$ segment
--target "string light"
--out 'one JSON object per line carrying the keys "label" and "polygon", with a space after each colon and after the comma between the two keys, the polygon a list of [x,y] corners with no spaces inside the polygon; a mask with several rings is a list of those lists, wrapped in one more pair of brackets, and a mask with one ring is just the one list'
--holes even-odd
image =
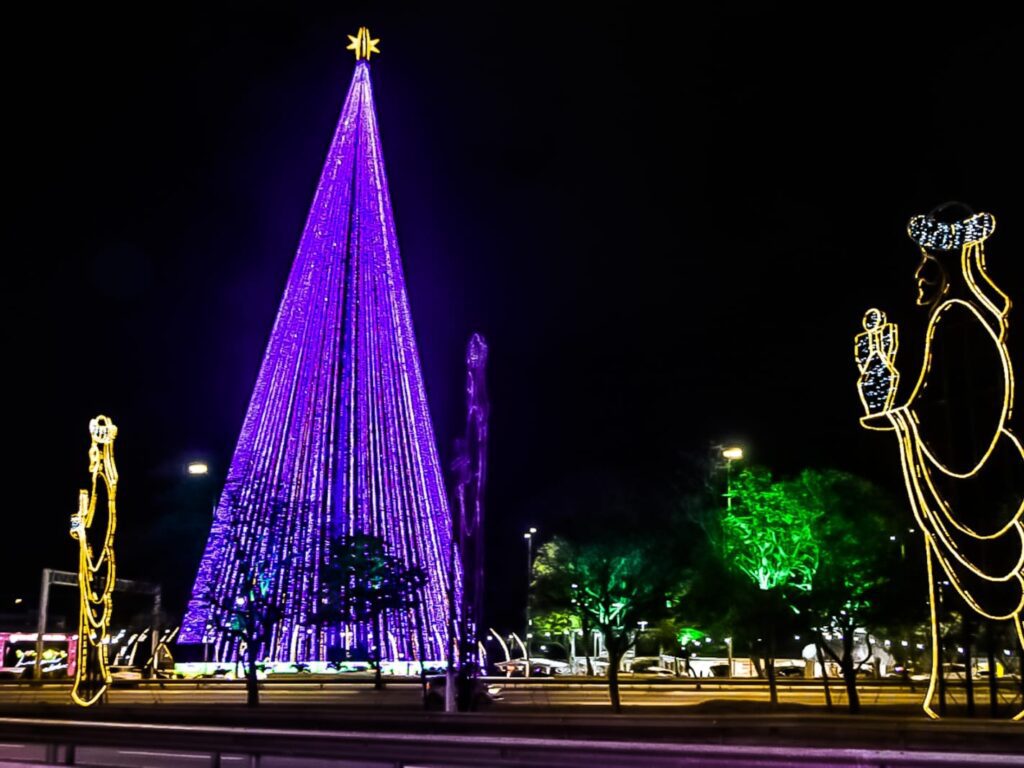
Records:
{"label": "string light", "polygon": [[892,407],[898,386],[899,374],[895,366],[895,359],[898,348],[898,333],[896,325],[887,321],[885,313],[877,309],[870,309],[864,314],[863,322],[864,332],[855,336],[855,357],[861,374],[858,383],[858,394],[867,413],[877,413],[888,410]]}
{"label": "string light", "polygon": [[461,626],[451,634],[462,639],[460,653],[454,654],[461,665],[471,661],[483,622],[484,542],[483,537],[489,410],[486,382],[487,344],[480,334],[474,333],[468,342],[466,357],[466,393],[467,415],[464,437],[457,441],[453,472],[455,478],[453,500],[456,529],[457,550],[463,564],[463,586],[462,603],[455,611],[461,618]]}
{"label": "string light", "polygon": [[962,221],[950,223],[944,223],[925,215],[914,216],[910,221],[907,228],[910,238],[921,247],[945,251],[951,251],[969,244],[980,243],[995,231],[995,217],[987,213],[980,213]]}
{"label": "string light", "polygon": [[[1024,447],[1008,426],[1014,400],[1014,377],[1006,341],[1011,301],[987,276],[983,241],[995,230],[995,217],[984,212],[950,225],[922,215],[912,218],[907,233],[921,248],[923,260],[935,258],[925,249],[960,250],[960,268],[967,290],[966,297],[950,296],[949,281],[942,283],[942,291],[931,310],[926,331],[924,357],[918,381],[903,407],[892,408],[897,373],[894,366],[895,342],[887,362],[867,364],[882,382],[866,393],[863,349],[878,350],[877,337],[866,343],[861,338],[878,330],[868,328],[868,318],[876,309],[865,314],[865,333],[857,335],[855,345],[861,377],[858,383],[866,413],[860,424],[869,429],[895,432],[898,439],[902,471],[912,512],[925,541],[932,644],[931,677],[924,703],[925,713],[936,719],[932,705],[939,673],[939,625],[937,609],[935,561],[946,577],[941,585],[951,585],[977,614],[990,620],[1010,620],[1024,649],[1024,627],[1020,618],[1024,608],[1024,498],[1018,502],[1016,510],[998,530],[982,532],[967,524],[935,482],[934,475],[944,476],[942,488],[954,481],[973,478],[988,465],[998,447],[1002,446],[1019,466],[1024,466]],[[1002,396],[995,425],[977,460],[957,469],[943,461],[921,433],[921,416],[916,404],[926,388],[933,363],[933,344],[945,318],[957,312],[960,323],[967,317],[982,328],[998,354],[1002,375]],[[1011,597],[999,610],[986,604],[986,597],[976,594],[959,578],[959,567],[987,585],[1004,585],[1002,595]],[[1008,547],[1018,554],[997,565],[999,558],[986,556],[998,547]],[[884,407],[878,411],[879,392],[889,387]],[[1013,719],[1024,719],[1024,708]],[[970,543],[973,549],[965,551],[963,543]]]}
{"label": "string light", "polygon": [[[245,575],[257,565],[266,579],[265,589],[279,597],[283,616],[257,655],[268,662],[326,662],[329,648],[381,646],[385,660],[410,659],[435,661],[446,658],[451,518],[417,351],[385,173],[368,63],[359,59],[310,210],[232,460],[180,634],[181,643],[211,642],[218,661],[238,659],[238,640],[215,628],[224,625],[211,602],[228,606],[246,591]],[[321,565],[328,561],[331,536],[356,532],[382,537],[391,553],[428,574],[420,607],[385,613],[380,628],[316,623]],[[456,562],[453,587],[457,605],[461,597],[461,569]],[[375,42],[361,29],[365,55],[376,51]],[[426,647],[418,647],[416,624],[424,629]]]}
{"label": "string light", "polygon": [[[86,708],[101,700],[111,681],[107,660],[108,632],[112,608],[112,595],[116,580],[116,574],[113,544],[116,525],[116,495],[118,476],[113,453],[113,445],[118,429],[108,417],[100,415],[90,421],[89,470],[91,474],[91,489],[80,489],[78,511],[71,516],[70,536],[79,543],[79,613],[77,661],[71,698],[77,704]],[[89,542],[88,535],[94,520],[99,488],[107,503],[106,525],[101,542]]]}

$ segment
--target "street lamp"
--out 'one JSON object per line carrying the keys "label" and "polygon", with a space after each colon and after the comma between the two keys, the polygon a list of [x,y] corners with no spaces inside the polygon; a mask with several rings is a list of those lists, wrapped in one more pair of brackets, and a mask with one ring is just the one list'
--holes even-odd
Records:
{"label": "street lamp", "polygon": [[207,475],[209,471],[208,463],[201,461],[192,461],[187,464],[186,470],[189,475]]}
{"label": "street lamp", "polygon": [[530,652],[529,652],[531,632],[530,603],[530,594],[532,582],[532,544],[533,538],[537,531],[537,527],[531,527],[523,535],[526,542],[527,550],[527,583],[525,616],[526,622],[524,636],[524,659],[525,667],[524,676],[529,678],[530,670]]}
{"label": "street lamp", "polygon": [[744,459],[744,453],[742,448],[738,446],[729,446],[722,449],[721,456],[726,460],[727,480],[727,491],[726,495],[727,501],[727,510],[731,511],[732,507],[731,474],[731,466],[734,461],[738,461]]}
{"label": "street lamp", "polygon": [[722,457],[729,461],[742,460],[744,455],[742,447],[735,446],[729,447],[722,450]]}

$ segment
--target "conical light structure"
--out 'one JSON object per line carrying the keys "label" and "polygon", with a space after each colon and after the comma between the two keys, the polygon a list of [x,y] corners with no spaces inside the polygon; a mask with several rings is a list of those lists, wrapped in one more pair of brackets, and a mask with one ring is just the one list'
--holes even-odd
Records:
{"label": "conical light structure", "polygon": [[[459,572],[450,575],[451,520],[429,412],[398,248],[372,94],[369,63],[358,61],[304,230],[233,457],[181,631],[181,643],[212,642],[219,660],[234,660],[238,643],[224,630],[224,606],[244,599],[256,571],[262,587],[275,594],[282,613],[258,657],[273,661],[326,661],[339,650],[380,645],[384,660],[442,660],[446,655],[450,579],[459,595]],[[331,536],[363,532],[383,537],[392,553],[425,571],[428,578],[419,609],[386,614],[379,639],[370,625],[322,625],[315,619],[322,567],[328,561]],[[418,648],[416,621],[423,623],[425,648]]]}

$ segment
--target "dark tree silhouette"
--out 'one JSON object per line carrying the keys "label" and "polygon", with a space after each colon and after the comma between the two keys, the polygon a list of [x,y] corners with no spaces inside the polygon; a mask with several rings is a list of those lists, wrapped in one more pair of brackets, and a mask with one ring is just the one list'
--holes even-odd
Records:
{"label": "dark tree silhouette", "polygon": [[[357,533],[336,536],[330,542],[328,563],[321,570],[322,592],[319,613],[311,619],[319,623],[368,624],[373,628],[374,642],[369,650],[375,673],[375,689],[384,688],[381,665],[383,646],[383,616],[389,612],[414,612],[421,657],[424,647],[420,593],[426,582],[426,575],[420,567],[407,565],[399,558],[390,553],[382,537]],[[424,673],[421,659],[421,678]]]}
{"label": "dark tree silhouette", "polygon": [[[803,496],[805,505],[823,511],[814,528],[820,551],[820,561],[810,589],[798,603],[814,632],[819,653],[838,663],[847,690],[850,713],[860,712],[860,705],[856,682],[858,670],[870,657],[870,634],[867,635],[869,652],[859,660],[854,657],[856,631],[892,618],[893,601],[887,599],[887,587],[899,566],[899,546],[889,537],[899,516],[895,502],[870,482],[843,472],[805,470],[794,485],[795,491]],[[900,601],[898,610],[906,612],[904,601]]]}
{"label": "dark tree silhouette", "polygon": [[274,569],[266,565],[251,565],[244,576],[245,592],[234,599],[218,598],[211,592],[206,595],[205,601],[214,608],[211,612],[215,628],[220,632],[236,641],[239,654],[243,654],[246,677],[247,705],[253,708],[259,704],[258,667],[259,649],[270,640],[273,626],[284,617],[283,607],[278,597],[270,587]]}

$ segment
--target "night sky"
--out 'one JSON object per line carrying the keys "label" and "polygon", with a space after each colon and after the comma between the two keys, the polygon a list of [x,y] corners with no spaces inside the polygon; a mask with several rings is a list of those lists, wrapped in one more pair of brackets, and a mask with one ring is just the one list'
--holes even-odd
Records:
{"label": "night sky", "polygon": [[[857,15],[815,16],[761,4],[756,12],[675,9],[670,17],[638,4],[573,12],[516,4],[456,11],[437,7],[259,2],[151,7],[86,4],[9,20],[5,232],[6,527],[0,545],[2,614],[18,595],[35,604],[40,567],[74,568],[76,549],[66,530],[87,473],[88,419],[103,411],[119,425],[119,576],[164,581],[174,608],[191,581],[318,177],[354,66],[345,35],[366,24],[381,42],[372,73],[390,187],[425,379],[444,465],[463,426],[464,343],[475,330],[489,339],[492,413],[489,500],[490,610],[496,622],[510,627],[521,610],[525,574],[524,527],[586,526],[592,500],[619,483],[666,495],[709,456],[711,443],[740,440],[753,460],[785,474],[807,466],[846,468],[901,492],[893,441],[860,430],[852,339],[865,309],[877,304],[901,325],[900,367],[907,383],[916,377],[924,312],[914,307],[916,248],[903,233],[907,218],[952,198],[995,213],[1000,223],[987,251],[990,273],[1024,307],[1024,209],[1019,116],[1021,27],[982,5],[898,16],[856,5]],[[206,482],[184,477],[184,462],[207,458],[214,472]],[[1019,374],[1024,371],[1020,330],[1010,339]]]}

